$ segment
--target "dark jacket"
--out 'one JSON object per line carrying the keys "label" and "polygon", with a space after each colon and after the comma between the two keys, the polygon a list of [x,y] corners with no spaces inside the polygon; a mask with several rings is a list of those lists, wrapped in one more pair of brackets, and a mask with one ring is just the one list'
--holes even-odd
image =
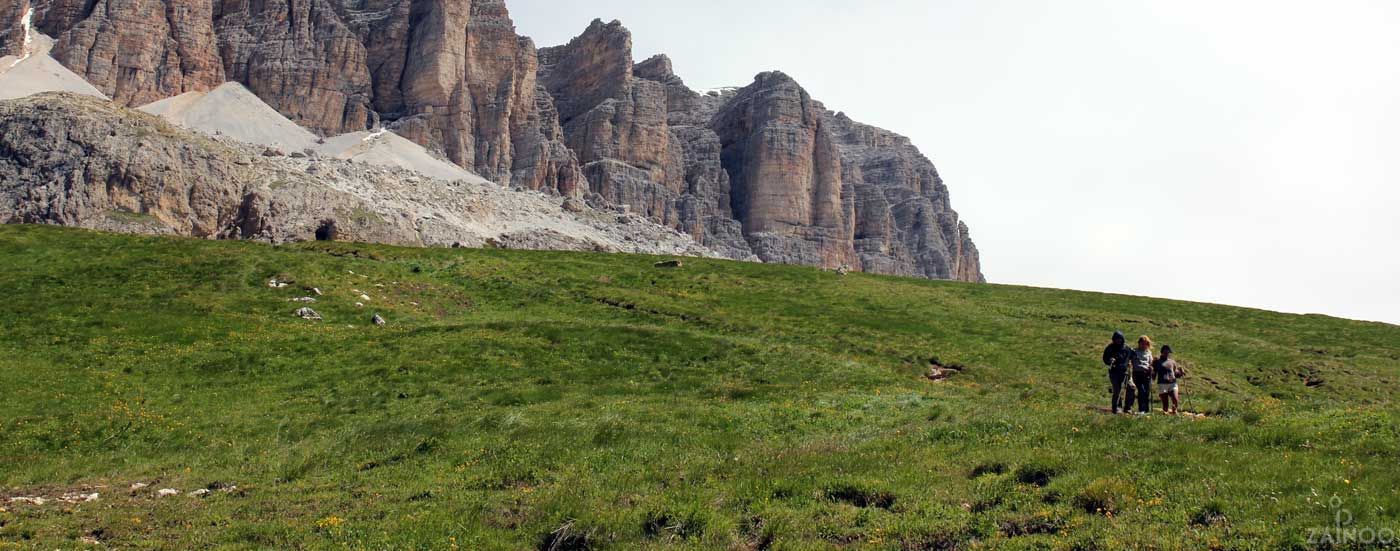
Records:
{"label": "dark jacket", "polygon": [[1130,366],[1130,355],[1131,349],[1125,344],[1114,343],[1107,346],[1103,353],[1103,363],[1107,366],[1114,372],[1126,372]]}

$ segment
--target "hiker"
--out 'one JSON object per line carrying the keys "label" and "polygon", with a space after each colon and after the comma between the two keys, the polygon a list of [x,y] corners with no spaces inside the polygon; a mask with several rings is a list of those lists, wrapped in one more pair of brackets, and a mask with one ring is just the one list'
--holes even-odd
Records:
{"label": "hiker", "polygon": [[[1128,378],[1129,364],[1129,350],[1125,343],[1125,336],[1120,330],[1113,335],[1111,344],[1104,349],[1103,356],[1103,362],[1109,369],[1109,375],[1112,395],[1111,399],[1112,413],[1116,414],[1130,410],[1134,392],[1132,381]],[[1123,404],[1126,398],[1127,405]]]}
{"label": "hiker", "polygon": [[1172,358],[1172,347],[1165,344],[1161,349],[1161,355],[1153,364],[1157,379],[1158,390],[1164,414],[1176,415],[1180,413],[1180,404],[1179,381],[1185,374],[1185,369],[1175,362]]}
{"label": "hiker", "polygon": [[[1150,411],[1150,396],[1153,379],[1153,366],[1154,358],[1152,352],[1152,340],[1147,336],[1141,336],[1138,340],[1137,347],[1129,350],[1129,361],[1132,371],[1132,381],[1136,389],[1139,415],[1147,415]],[[1128,405],[1125,409],[1130,408],[1132,400],[1130,396]]]}

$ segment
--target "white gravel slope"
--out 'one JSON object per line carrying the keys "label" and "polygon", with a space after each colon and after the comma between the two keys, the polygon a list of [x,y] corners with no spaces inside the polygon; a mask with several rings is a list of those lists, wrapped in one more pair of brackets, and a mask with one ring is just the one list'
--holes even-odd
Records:
{"label": "white gravel slope", "polygon": [[289,152],[315,148],[317,136],[286,118],[239,83],[228,82],[208,92],[191,92],[142,106],[140,110],[164,118],[176,125],[210,135],[223,135],[242,142],[279,148]]}
{"label": "white gravel slope", "polygon": [[40,33],[30,32],[30,51],[24,57],[6,56],[0,59],[0,100],[20,98],[43,92],[59,91],[77,93],[107,99],[105,95],[80,76],[72,72],[48,55],[53,41]]}

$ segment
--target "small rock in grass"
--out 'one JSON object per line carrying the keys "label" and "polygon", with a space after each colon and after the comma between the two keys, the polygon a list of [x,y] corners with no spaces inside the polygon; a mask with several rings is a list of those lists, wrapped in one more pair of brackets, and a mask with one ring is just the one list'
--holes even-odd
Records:
{"label": "small rock in grass", "polygon": [[47,503],[47,499],[42,497],[34,497],[22,496],[20,497],[13,497],[9,499],[9,503],[27,504],[36,505],[43,505]]}
{"label": "small rock in grass", "polygon": [[670,260],[668,261],[657,262],[654,266],[658,268],[666,268],[670,269],[675,268],[679,268],[683,267],[683,262],[680,260]]}
{"label": "small rock in grass", "polygon": [[189,494],[194,497],[204,497],[210,495],[211,491],[207,489],[200,489],[193,491]]}
{"label": "small rock in grass", "polygon": [[271,278],[268,283],[268,287],[273,288],[284,288],[288,286],[289,282],[282,281],[276,278]]}
{"label": "small rock in grass", "polygon": [[314,287],[310,289],[312,293],[317,296],[323,296],[323,292],[318,288]]}
{"label": "small rock in grass", "polygon": [[289,300],[293,302],[306,303],[314,303],[318,300],[313,297],[301,297],[295,298]]}
{"label": "small rock in grass", "polygon": [[321,315],[311,308],[304,307],[293,312],[296,316],[306,320],[316,321],[320,321],[323,319]]}
{"label": "small rock in grass", "polygon": [[372,322],[377,326],[384,326],[388,323],[384,318],[377,313],[372,316]]}
{"label": "small rock in grass", "polygon": [[134,491],[137,490],[143,489],[149,486],[149,484],[140,482],[135,483],[131,484],[130,489]]}
{"label": "small rock in grass", "polygon": [[370,301],[371,297],[366,294],[361,294],[359,298],[363,301]]}
{"label": "small rock in grass", "polygon": [[365,305],[363,303],[357,302],[355,303],[355,307],[360,308],[364,308]]}
{"label": "small rock in grass", "polygon": [[178,495],[182,492],[176,489],[167,488],[163,489],[159,489],[157,493],[158,497],[169,497]]}
{"label": "small rock in grass", "polygon": [[92,493],[68,493],[61,497],[60,500],[66,503],[78,503],[93,502],[98,500],[100,496],[96,491]]}

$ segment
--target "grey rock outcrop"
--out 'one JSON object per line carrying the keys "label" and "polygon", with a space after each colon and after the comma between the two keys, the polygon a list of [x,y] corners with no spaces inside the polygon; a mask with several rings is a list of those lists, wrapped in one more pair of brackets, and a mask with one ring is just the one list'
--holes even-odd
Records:
{"label": "grey rock outcrop", "polygon": [[932,163],[905,138],[827,110],[792,79],[778,72],[763,73],[746,87],[699,94],[687,87],[665,55],[635,62],[630,32],[618,22],[595,21],[567,45],[537,49],[532,40],[518,35],[502,0],[0,0],[0,52],[14,47],[18,16],[32,6],[37,29],[56,38],[53,56],[122,105],[138,105],[185,92],[211,90],[227,80],[239,81],[283,115],[325,136],[382,125],[499,184],[585,201],[599,210],[625,208],[727,257],[936,278],[982,281],[980,258]]}
{"label": "grey rock outcrop", "polygon": [[45,223],[114,231],[277,242],[316,240],[341,240],[417,246],[495,246],[508,248],[622,252],[696,256],[717,256],[685,235],[642,219],[619,225],[614,214],[597,211],[567,212],[559,199],[532,192],[513,192],[487,182],[435,180],[405,169],[367,165],[343,160],[261,156],[262,148],[227,140],[216,140],[171,125],[160,118],[94,98],[62,93],[48,93],[0,103],[0,223]]}
{"label": "grey rock outcrop", "polygon": [[28,0],[0,0],[0,57],[9,56],[22,56],[26,30],[24,23],[25,15],[29,13],[31,6]]}

